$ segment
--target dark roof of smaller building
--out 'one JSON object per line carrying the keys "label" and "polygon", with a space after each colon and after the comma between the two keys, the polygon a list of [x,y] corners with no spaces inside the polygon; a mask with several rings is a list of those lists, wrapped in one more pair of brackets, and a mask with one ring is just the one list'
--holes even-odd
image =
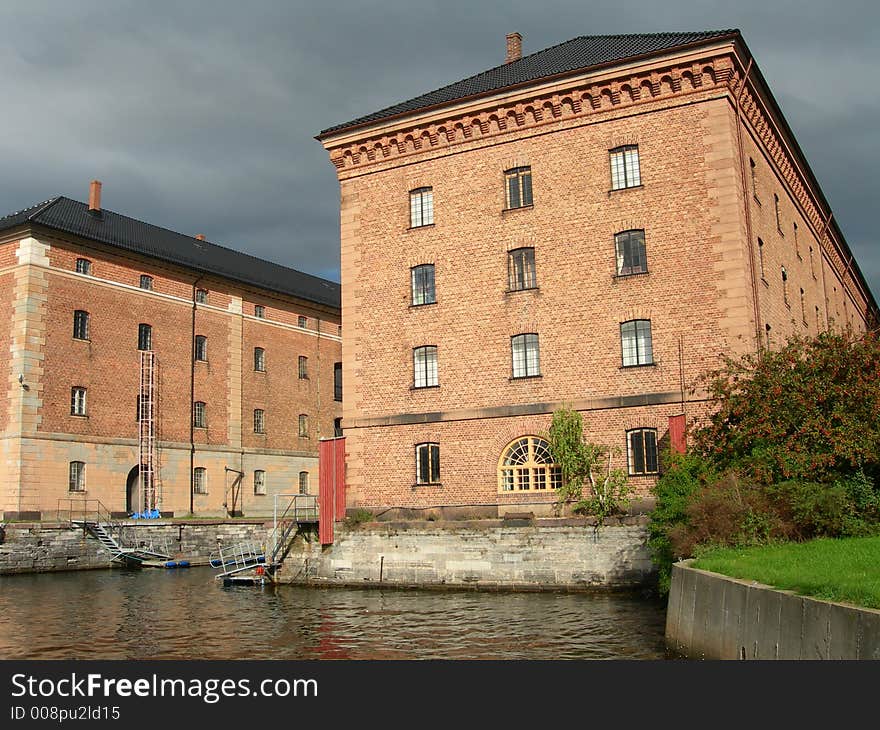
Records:
{"label": "dark roof of smaller building", "polygon": [[89,212],[87,204],[60,196],[0,218],[0,231],[27,224],[35,224],[57,231],[78,236],[129,251],[278,293],[294,296],[314,303],[340,308],[340,284],[243,253],[137,220],[105,209],[96,214]]}
{"label": "dark roof of smaller building", "polygon": [[588,36],[581,36],[529,55],[371,114],[323,130],[318,137],[371,122],[435,106],[566,73],[584,70],[696,43],[739,34],[736,29],[689,32]]}

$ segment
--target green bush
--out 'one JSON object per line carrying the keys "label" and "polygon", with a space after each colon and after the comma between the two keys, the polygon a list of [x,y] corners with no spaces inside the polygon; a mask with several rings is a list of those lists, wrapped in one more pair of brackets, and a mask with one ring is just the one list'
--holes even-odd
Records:
{"label": "green bush", "polygon": [[673,547],[673,538],[679,530],[688,523],[687,508],[692,495],[708,483],[717,479],[717,474],[709,461],[701,456],[690,453],[684,455],[672,453],[664,455],[664,470],[653,490],[656,501],[648,528],[649,537],[648,544],[654,561],[658,569],[659,588],[664,593],[668,591],[672,563],[684,556],[677,553],[677,547]]}

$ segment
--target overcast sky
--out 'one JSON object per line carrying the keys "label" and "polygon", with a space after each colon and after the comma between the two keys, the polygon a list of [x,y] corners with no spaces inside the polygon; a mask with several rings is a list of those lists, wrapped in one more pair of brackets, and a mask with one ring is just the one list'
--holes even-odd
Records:
{"label": "overcast sky", "polygon": [[504,60],[506,32],[521,32],[525,54],[583,35],[740,28],[791,126],[876,297],[880,297],[880,255],[873,218],[880,202],[875,182],[880,163],[880,41],[880,7],[875,2],[798,0],[650,1],[605,0],[459,1],[376,0],[360,2],[129,0],[2,0],[0,7],[0,84],[3,102],[0,118],[0,216],[60,194],[86,202],[91,178],[103,180],[103,207],[187,234],[204,233],[210,241],[339,281],[338,186],[333,168],[315,135],[323,129],[380,109],[500,64]]}

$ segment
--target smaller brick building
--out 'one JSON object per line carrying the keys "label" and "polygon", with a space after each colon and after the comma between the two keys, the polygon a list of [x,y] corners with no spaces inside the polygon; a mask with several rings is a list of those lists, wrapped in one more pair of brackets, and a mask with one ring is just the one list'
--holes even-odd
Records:
{"label": "smaller brick building", "polygon": [[93,181],[88,205],[61,196],[0,219],[0,351],[5,353],[0,404],[0,512],[5,518],[50,516],[71,499],[99,500],[108,511],[123,514],[150,508],[150,495],[163,513],[210,515],[271,515],[275,493],[318,493],[318,442],[339,430],[341,411],[340,285],[189,236],[155,226],[101,208],[99,182]]}
{"label": "smaller brick building", "polygon": [[725,357],[776,346],[793,333],[814,334],[831,326],[863,331],[877,320],[877,304],[784,117],[738,30],[579,37],[523,57],[519,34],[510,34],[504,64],[409,100],[325,130],[318,135],[336,170],[341,188],[341,263],[347,476],[351,507],[458,507],[465,511],[548,510],[559,478],[543,438],[554,410],[567,405],[583,413],[589,439],[611,447],[639,493],[647,494],[659,471],[659,455],[674,415],[691,420],[706,408],[698,377]]}

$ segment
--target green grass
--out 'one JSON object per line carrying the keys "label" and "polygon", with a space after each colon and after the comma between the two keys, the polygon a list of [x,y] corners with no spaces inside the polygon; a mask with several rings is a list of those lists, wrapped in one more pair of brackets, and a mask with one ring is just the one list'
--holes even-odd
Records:
{"label": "green grass", "polygon": [[791,543],[745,548],[717,548],[701,553],[691,567],[742,579],[754,580],[767,585],[822,599],[880,609],[880,537],[821,539],[803,543]]}

